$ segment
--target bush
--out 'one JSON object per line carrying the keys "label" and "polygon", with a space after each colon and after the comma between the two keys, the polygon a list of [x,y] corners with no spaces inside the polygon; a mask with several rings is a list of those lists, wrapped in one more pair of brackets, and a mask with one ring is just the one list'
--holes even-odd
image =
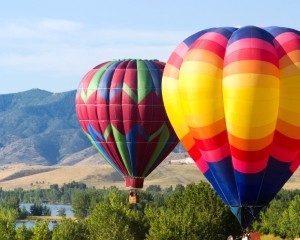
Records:
{"label": "bush", "polygon": [[53,231],[52,240],[88,240],[89,236],[87,228],[86,223],[85,221],[74,221],[70,219],[65,219],[57,225],[54,229]]}
{"label": "bush", "polygon": [[119,192],[113,190],[109,195],[106,201],[99,203],[92,212],[89,218],[88,223],[91,239],[96,240],[108,240],[106,239],[115,240],[138,240],[145,239],[145,234],[148,230],[148,226],[145,220],[142,212],[138,210],[131,209],[127,202],[127,198]]}
{"label": "bush", "polygon": [[164,207],[148,207],[146,210],[146,216],[148,217],[150,224],[150,229],[147,238],[149,240],[158,240],[162,239],[167,240],[179,240],[184,239],[195,240],[202,239],[211,240],[226,239],[229,234],[238,234],[240,231],[240,226],[229,210],[216,195],[207,183],[202,182],[198,185],[192,184],[187,186],[185,190],[177,191],[168,197]]}
{"label": "bush", "polygon": [[45,205],[40,204],[36,203],[31,206],[30,207],[30,214],[33,216],[49,216],[51,215],[51,211],[50,208]]}

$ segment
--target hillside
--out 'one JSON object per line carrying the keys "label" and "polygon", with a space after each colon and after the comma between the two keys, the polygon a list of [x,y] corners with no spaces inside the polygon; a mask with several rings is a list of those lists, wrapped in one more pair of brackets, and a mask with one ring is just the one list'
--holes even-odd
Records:
{"label": "hillside", "polygon": [[[104,162],[103,158],[99,155],[92,157],[97,153],[82,132],[77,121],[75,111],[75,91],[71,91],[62,93],[53,93],[37,89],[33,89],[28,91],[17,93],[0,95],[0,165],[24,163],[31,165],[53,165],[57,164],[62,165],[73,165],[83,160],[88,161],[92,164],[100,159],[100,161]],[[178,153],[185,152],[180,145],[173,151]]]}
{"label": "hillside", "polygon": [[64,158],[89,147],[90,145],[81,131],[76,119],[74,105],[75,91],[60,93],[53,93],[37,89],[34,89],[20,93],[0,95],[0,164],[14,164],[19,163],[34,164],[53,165],[58,163]]}

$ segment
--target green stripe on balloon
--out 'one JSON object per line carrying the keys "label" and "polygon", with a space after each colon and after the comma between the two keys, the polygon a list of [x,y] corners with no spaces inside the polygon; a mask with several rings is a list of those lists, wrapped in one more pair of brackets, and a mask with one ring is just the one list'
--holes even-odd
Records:
{"label": "green stripe on balloon", "polygon": [[133,99],[135,103],[138,103],[138,96],[125,82],[123,85],[123,90],[129,97]]}
{"label": "green stripe on balloon", "polygon": [[124,164],[126,168],[129,175],[133,175],[132,168],[130,160],[129,153],[127,147],[126,139],[124,135],[116,128],[112,125],[112,131],[115,141],[116,144],[119,152],[122,158]]}
{"label": "green stripe on balloon", "polygon": [[144,61],[140,60],[137,60],[137,71],[138,77],[137,75],[138,83],[137,87],[138,95],[138,103],[140,103],[149,93],[152,89],[152,85],[150,80],[151,78],[151,76],[149,72],[150,71]]}
{"label": "green stripe on balloon", "polygon": [[97,91],[99,83],[102,77],[102,76],[106,70],[113,62],[106,64],[99,69],[98,70],[94,75],[87,88],[86,92],[86,94],[84,90],[81,91],[81,96],[82,100],[86,103],[91,95],[96,91]]}
{"label": "green stripe on balloon", "polygon": [[105,140],[106,141],[107,141],[109,136],[112,131],[112,127],[111,124],[108,124],[108,125],[103,134],[103,136]]}
{"label": "green stripe on balloon", "polygon": [[158,158],[159,155],[163,150],[168,142],[169,136],[170,138],[170,133],[166,124],[163,124],[161,128],[150,137],[150,139],[154,140],[152,139],[156,138],[152,136],[156,135],[156,136],[160,135],[158,143],[147,165],[143,173],[144,178],[145,177],[155,163]]}
{"label": "green stripe on balloon", "polygon": [[110,164],[118,173],[122,174],[122,172],[109,160],[111,159],[109,159],[103,154],[102,153],[102,152],[98,146],[96,144],[94,140],[88,133],[84,132],[87,137],[92,144],[98,151],[105,160],[109,163],[110,163]]}

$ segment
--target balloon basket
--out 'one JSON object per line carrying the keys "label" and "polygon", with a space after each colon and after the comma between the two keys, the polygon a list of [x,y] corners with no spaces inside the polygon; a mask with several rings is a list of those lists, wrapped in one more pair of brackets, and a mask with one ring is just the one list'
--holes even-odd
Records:
{"label": "balloon basket", "polygon": [[126,176],[124,177],[125,181],[125,186],[128,188],[132,189],[136,189],[143,188],[144,178],[142,177],[136,177]]}
{"label": "balloon basket", "polygon": [[129,203],[133,205],[138,204],[140,201],[140,197],[135,189],[134,189],[130,190],[130,191],[128,199]]}

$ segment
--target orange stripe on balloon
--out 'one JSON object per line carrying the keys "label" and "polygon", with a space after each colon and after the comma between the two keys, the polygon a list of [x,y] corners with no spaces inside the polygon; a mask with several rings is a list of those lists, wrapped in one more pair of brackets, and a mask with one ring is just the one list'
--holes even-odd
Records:
{"label": "orange stripe on balloon", "polygon": [[213,52],[201,49],[193,49],[189,51],[184,60],[187,61],[200,61],[204,62],[209,63],[221,69],[223,68],[223,59],[214,53]]}
{"label": "orange stripe on balloon", "polygon": [[290,52],[282,57],[279,61],[279,64],[280,68],[283,68],[293,64],[297,62],[300,62],[300,50],[296,50],[291,52]]}
{"label": "orange stripe on balloon", "polygon": [[188,151],[195,145],[195,141],[193,137],[193,134],[190,132],[181,139],[180,140],[186,150]]}
{"label": "orange stripe on balloon", "polygon": [[229,141],[231,145],[238,149],[246,151],[255,151],[260,150],[265,148],[271,144],[273,140],[273,135],[274,135],[273,133],[261,139],[245,139],[239,138],[231,134],[228,134]]}
{"label": "orange stripe on balloon", "polygon": [[277,119],[277,121],[276,130],[283,134],[284,135],[288,136],[288,137],[296,139],[300,139],[300,127],[290,124],[280,119]]}
{"label": "orange stripe on balloon", "polygon": [[253,73],[269,75],[277,76],[279,75],[279,71],[277,67],[271,63],[257,60],[242,60],[244,61],[239,61],[231,63],[226,66],[223,71],[223,77],[225,77],[232,74],[247,73]]}
{"label": "orange stripe on balloon", "polygon": [[167,63],[164,70],[164,77],[166,77],[166,76],[171,78],[178,79],[179,73],[179,69],[174,66]]}
{"label": "orange stripe on balloon", "polygon": [[190,127],[191,131],[192,134],[194,138],[198,139],[198,140],[211,138],[226,130],[225,119],[223,118],[210,125],[203,127],[194,128]]}

